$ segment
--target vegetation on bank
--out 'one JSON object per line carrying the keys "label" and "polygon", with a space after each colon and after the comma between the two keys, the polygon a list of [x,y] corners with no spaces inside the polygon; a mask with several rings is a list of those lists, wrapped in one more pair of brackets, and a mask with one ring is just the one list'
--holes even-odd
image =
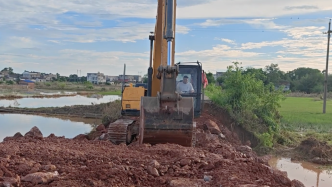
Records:
{"label": "vegetation on bank", "polygon": [[[240,63],[235,62],[234,65],[228,67],[227,71],[222,77],[222,82],[220,87],[210,83],[206,90],[206,95],[216,104],[227,110],[234,120],[248,131],[256,135],[261,141],[260,147],[271,147],[277,144],[288,145],[296,145],[306,138],[313,137],[318,140],[325,141],[332,143],[331,127],[332,121],[332,100],[327,101],[327,113],[323,115],[322,110],[323,102],[321,93],[305,92],[300,93],[282,92],[283,86],[276,90],[276,85],[272,82],[266,82],[265,72],[258,71],[251,69],[249,71],[240,67]],[[328,93],[328,98],[331,98],[331,93]],[[317,86],[311,84],[312,89]],[[309,76],[304,76],[307,80]],[[267,76],[271,76],[269,73]]]}
{"label": "vegetation on bank", "polygon": [[260,146],[268,147],[272,147],[275,141],[277,140],[280,129],[280,121],[281,117],[278,110],[281,101],[285,98],[285,94],[280,90],[276,90],[272,83],[265,85],[263,81],[257,78],[257,74],[255,72],[243,74],[244,70],[241,66],[240,68],[238,62],[234,62],[233,65],[228,67],[227,71],[223,77],[223,83],[222,88],[214,85],[209,85],[207,89],[207,96],[216,104],[225,108],[236,122],[247,130],[255,134],[261,141]]}

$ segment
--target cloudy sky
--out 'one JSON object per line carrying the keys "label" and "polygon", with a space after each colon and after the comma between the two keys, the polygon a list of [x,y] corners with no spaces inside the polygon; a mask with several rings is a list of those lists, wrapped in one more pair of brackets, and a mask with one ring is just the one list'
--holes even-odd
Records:
{"label": "cloudy sky", "polygon": [[[122,73],[124,64],[127,64],[127,74],[146,74],[149,62],[149,32],[154,30],[155,19],[157,8],[157,0],[28,0],[0,0],[0,68],[12,67],[16,73],[21,73],[25,70],[65,75],[76,74],[79,69],[82,76],[89,72],[102,72],[108,75],[118,75]],[[210,72],[223,71],[234,61],[242,62],[244,67],[249,66],[259,68],[276,62],[283,71],[287,71],[300,67],[307,67],[325,69],[327,41],[327,35],[322,33],[328,31],[328,23],[332,16],[332,0],[281,0],[277,1],[267,0],[177,0],[176,61],[201,61],[205,70]]]}

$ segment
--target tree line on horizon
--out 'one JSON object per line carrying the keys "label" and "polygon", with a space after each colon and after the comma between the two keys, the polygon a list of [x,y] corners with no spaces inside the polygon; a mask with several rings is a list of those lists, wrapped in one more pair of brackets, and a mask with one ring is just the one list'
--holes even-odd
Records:
{"label": "tree line on horizon", "polygon": [[[305,67],[300,67],[295,69],[291,71],[285,72],[279,69],[278,64],[271,64],[262,68],[257,68],[249,67],[243,70],[242,74],[255,74],[256,79],[261,80],[266,86],[270,83],[274,84],[277,87],[289,83],[290,89],[293,92],[303,92],[308,94],[313,93],[320,93],[324,92],[325,71],[321,71],[317,69]],[[207,77],[209,84],[217,83],[221,86],[225,79],[224,75],[219,77],[215,81],[212,72],[207,73]],[[332,74],[328,74],[328,92],[332,92]]]}

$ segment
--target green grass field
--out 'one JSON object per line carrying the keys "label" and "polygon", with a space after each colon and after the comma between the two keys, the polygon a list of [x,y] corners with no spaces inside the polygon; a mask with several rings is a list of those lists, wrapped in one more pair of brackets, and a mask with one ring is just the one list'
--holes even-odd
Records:
{"label": "green grass field", "polygon": [[281,105],[280,112],[283,117],[282,122],[282,126],[286,129],[294,131],[303,131],[312,130],[316,132],[325,133],[332,132],[332,100],[327,101],[326,112],[327,113],[323,114],[323,101],[316,98],[296,97],[287,97],[286,100],[282,101]]}

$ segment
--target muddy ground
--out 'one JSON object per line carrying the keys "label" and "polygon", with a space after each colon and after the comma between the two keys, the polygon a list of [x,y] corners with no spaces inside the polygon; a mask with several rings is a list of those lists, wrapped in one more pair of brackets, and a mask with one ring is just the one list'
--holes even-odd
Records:
{"label": "muddy ground", "polygon": [[59,107],[51,107],[29,108],[6,107],[0,107],[0,113],[12,113],[25,114],[44,115],[48,115],[55,116],[59,115],[64,116],[72,116],[86,118],[94,118],[101,119],[105,118],[105,122],[103,123],[107,124],[110,120],[114,120],[118,118],[120,116],[121,112],[121,103],[118,101],[114,101],[116,102],[104,103],[96,105],[78,105]]}
{"label": "muddy ground", "polygon": [[[35,186],[167,186],[191,186],[241,187],[269,186],[273,187],[284,186],[305,186],[298,181],[288,179],[286,173],[272,168],[267,163],[269,157],[258,157],[249,146],[250,142],[244,145],[236,134],[231,132],[223,123],[223,114],[215,116],[205,111],[197,122],[197,140],[196,147],[184,147],[172,144],[161,144],[152,146],[148,144],[140,145],[135,142],[129,145],[114,145],[110,141],[91,138],[88,139],[87,135],[79,135],[72,139],[51,135],[43,135],[36,127],[27,132],[16,133],[14,137],[7,137],[0,145],[0,186]],[[96,130],[101,134],[106,131],[101,124]]]}

